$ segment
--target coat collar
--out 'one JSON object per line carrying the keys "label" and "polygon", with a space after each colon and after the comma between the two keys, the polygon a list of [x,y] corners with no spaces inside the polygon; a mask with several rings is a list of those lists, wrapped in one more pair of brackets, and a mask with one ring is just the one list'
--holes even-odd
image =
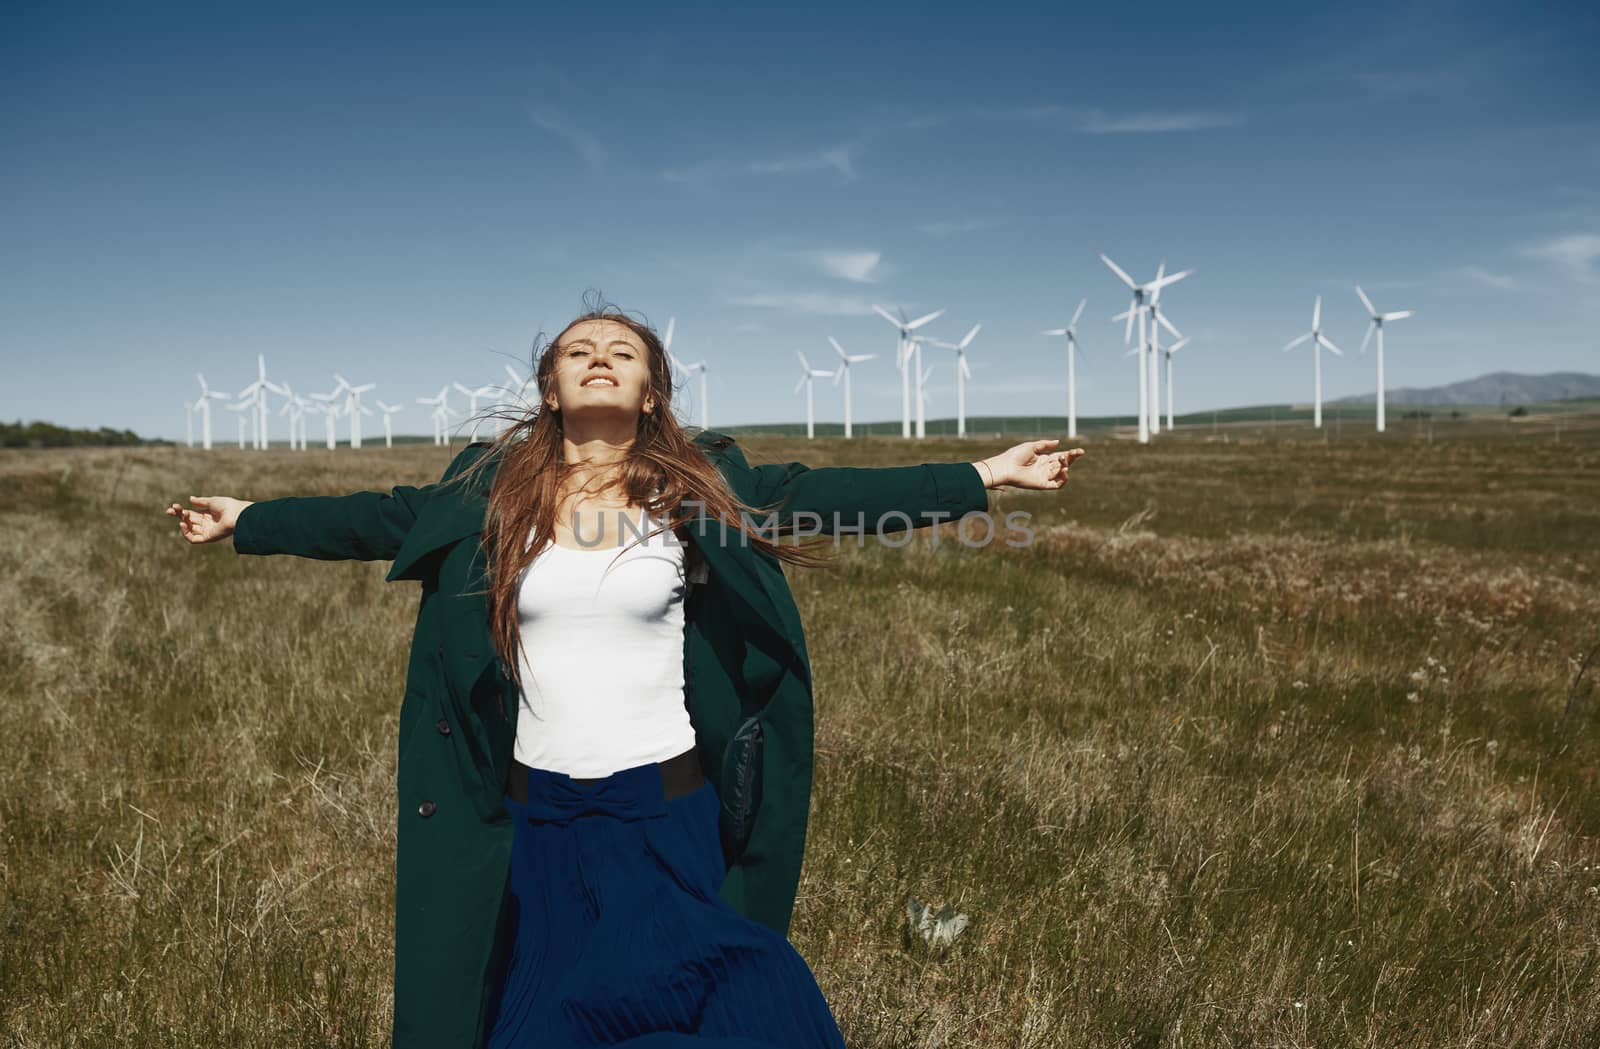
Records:
{"label": "coat collar", "polygon": [[[487,509],[487,498],[498,462],[492,459],[470,485],[455,484],[446,486],[426,503],[397,553],[386,580],[421,578],[426,570],[419,570],[430,554],[466,537],[481,537]],[[725,529],[702,509],[696,518],[686,523],[692,538],[705,558],[710,571],[731,588],[760,618],[782,634],[784,620],[755,563],[755,547],[740,541],[738,531],[730,525]],[[735,485],[737,473],[745,464],[736,450],[725,452],[732,439],[712,431],[700,431],[693,439],[715,463],[738,495],[741,485]]]}

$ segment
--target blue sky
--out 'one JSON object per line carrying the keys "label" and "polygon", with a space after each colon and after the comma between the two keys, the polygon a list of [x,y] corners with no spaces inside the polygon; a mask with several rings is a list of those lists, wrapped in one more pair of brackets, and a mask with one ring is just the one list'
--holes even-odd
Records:
{"label": "blue sky", "polygon": [[[198,369],[218,388],[242,389],[265,352],[270,377],[305,392],[332,390],[335,370],[395,404],[398,432],[428,430],[417,398],[448,382],[490,383],[578,312],[589,288],[661,327],[676,314],[678,355],[710,362],[712,426],[803,419],[795,350],[831,367],[827,336],[879,357],[855,370],[855,420],[900,418],[893,332],[869,304],[949,312],[926,331],[952,341],[976,323],[968,413],[1065,411],[1064,347],[1038,332],[1063,324],[1083,296],[1080,413],[1135,411],[1134,361],[1120,357],[1125,294],[1094,254],[1103,250],[1143,280],[1161,261],[1198,272],[1162,297],[1192,344],[1177,357],[1178,410],[1310,399],[1311,359],[1279,347],[1308,327],[1313,295],[1324,295],[1325,331],[1348,355],[1323,359],[1326,397],[1371,391],[1375,363],[1355,354],[1365,320],[1351,283],[1360,280],[1380,309],[1418,311],[1390,330],[1389,385],[1432,385],[1497,369],[1600,371],[1600,80],[1592,57],[1600,16],[1578,4],[1147,5],[1070,11],[1063,5],[827,5],[756,11],[753,5],[202,5],[102,6],[12,3],[0,15],[0,416],[180,437]],[[930,418],[955,413],[954,367],[941,353],[930,386]],[[842,419],[840,390],[818,387],[818,419]],[[698,423],[693,386],[679,413]]]}

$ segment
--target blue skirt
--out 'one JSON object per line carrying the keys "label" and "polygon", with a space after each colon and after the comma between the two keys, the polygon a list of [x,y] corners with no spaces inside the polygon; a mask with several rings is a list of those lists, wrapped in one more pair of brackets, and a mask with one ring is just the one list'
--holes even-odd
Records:
{"label": "blue skirt", "polygon": [[738,913],[718,895],[725,873],[718,828],[719,797],[710,780],[688,794],[666,801],[656,764],[621,770],[594,784],[580,784],[564,773],[530,769],[527,805],[504,798],[516,824],[510,870],[510,952],[490,1003],[488,1049],[625,1046],[635,1049],[845,1049],[842,1035],[806,962],[784,936]]}

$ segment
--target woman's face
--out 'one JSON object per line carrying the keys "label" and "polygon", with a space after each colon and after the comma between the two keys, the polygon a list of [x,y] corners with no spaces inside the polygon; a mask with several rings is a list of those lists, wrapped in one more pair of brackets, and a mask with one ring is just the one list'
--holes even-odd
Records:
{"label": "woman's face", "polygon": [[645,411],[656,409],[651,395],[648,351],[641,339],[627,326],[606,319],[578,323],[561,336],[556,348],[555,390],[546,400],[549,407],[559,409],[567,420],[586,415],[626,414],[635,417]]}

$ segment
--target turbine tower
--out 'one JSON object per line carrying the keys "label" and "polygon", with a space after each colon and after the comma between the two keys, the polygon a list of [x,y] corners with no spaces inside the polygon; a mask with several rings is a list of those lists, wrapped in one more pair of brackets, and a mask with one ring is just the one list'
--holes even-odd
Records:
{"label": "turbine tower", "polygon": [[1081,299],[1071,321],[1066,328],[1046,330],[1042,334],[1049,336],[1065,336],[1067,341],[1068,360],[1068,439],[1077,438],[1075,384],[1075,356],[1077,348],[1076,326],[1086,306],[1086,299]]}
{"label": "turbine tower", "polygon": [[227,405],[228,409],[238,413],[236,417],[238,421],[238,448],[242,451],[245,447],[245,432],[246,426],[245,413],[254,407],[254,402],[250,400],[241,400]]}
{"label": "turbine tower", "polygon": [[325,421],[325,443],[327,449],[332,450],[336,448],[335,420],[341,412],[339,406],[335,403],[342,391],[342,386],[327,394],[311,394],[312,400],[318,402]]}
{"label": "turbine tower", "polygon": [[838,386],[842,378],[844,386],[844,436],[848,439],[852,437],[852,411],[850,369],[851,365],[864,362],[875,358],[876,354],[847,355],[836,339],[830,335],[828,340],[840,358],[840,363],[834,373],[834,385]]}
{"label": "turbine tower", "polygon": [[392,448],[392,415],[401,410],[403,406],[397,405],[387,405],[379,398],[376,402],[383,415],[383,421],[385,433],[385,448]]}
{"label": "turbine tower", "polygon": [[417,403],[432,407],[431,420],[434,427],[434,445],[443,445],[447,443],[447,430],[449,413],[448,398],[450,384],[446,383],[434,397],[416,397]]}
{"label": "turbine tower", "polygon": [[499,388],[492,385],[487,385],[476,388],[469,388],[456,381],[453,386],[457,390],[469,398],[469,406],[468,413],[473,422],[469,442],[476,442],[479,428],[481,421],[477,416],[478,399],[493,397]]}
{"label": "turbine tower", "polygon": [[259,450],[266,450],[269,441],[267,421],[268,407],[266,400],[267,392],[283,395],[283,389],[267,380],[263,354],[258,354],[258,377],[236,396],[241,399],[247,399],[255,409],[254,426],[254,446]]}
{"label": "turbine tower", "polygon": [[957,356],[958,428],[958,437],[966,437],[964,386],[965,382],[972,377],[965,355],[966,350],[981,328],[981,323],[975,325],[960,342],[954,343],[932,340],[933,344],[943,348],[955,350]]}
{"label": "turbine tower", "polygon": [[1342,352],[1329,340],[1321,334],[1320,321],[1320,294],[1315,298],[1311,330],[1294,339],[1283,347],[1283,353],[1307,341],[1311,341],[1314,360],[1314,428],[1322,428],[1322,385],[1320,355],[1321,349],[1325,348],[1337,355],[1342,356]]}
{"label": "turbine tower", "polygon": [[[907,321],[902,308],[898,318],[879,305],[873,305],[873,309],[897,329],[898,335],[896,360],[902,382],[902,438],[911,436],[910,373],[907,368],[908,360],[912,355],[915,345],[912,341],[912,332],[940,316],[946,311],[942,308],[913,321]],[[921,411],[921,374],[919,370],[917,384],[919,388],[919,420]],[[915,354],[920,369],[920,351]],[[920,425],[918,436],[922,436]]]}
{"label": "turbine tower", "polygon": [[1385,427],[1384,348],[1383,329],[1386,322],[1412,317],[1413,311],[1408,310],[1382,314],[1377,311],[1359,285],[1355,285],[1356,290],[1371,318],[1371,322],[1361,345],[1361,352],[1363,353],[1374,332],[1377,334],[1377,364],[1376,427],[1378,432],[1383,432]]}
{"label": "turbine tower", "polygon": [[814,439],[814,378],[832,378],[833,372],[812,368],[802,353],[796,351],[802,366],[802,375],[794,390],[797,395],[803,386],[806,391],[807,417],[807,439]]}
{"label": "turbine tower", "polygon": [[375,389],[376,383],[368,383],[357,387],[352,385],[338,373],[334,373],[339,386],[335,392],[342,391],[347,395],[342,411],[349,416],[350,444],[351,449],[361,449],[360,415],[364,414],[370,416],[374,413],[360,401],[361,394]]}
{"label": "turbine tower", "polygon": [[202,373],[195,373],[201,389],[200,396],[193,406],[194,411],[200,414],[202,426],[202,447],[206,450],[212,450],[211,399],[227,400],[228,395],[220,391],[211,391]]}
{"label": "turbine tower", "polygon": [[1168,276],[1164,272],[1164,260],[1155,280],[1141,284],[1134,282],[1132,278],[1103,252],[1098,256],[1132,293],[1129,309],[1112,320],[1126,320],[1125,346],[1131,345],[1134,323],[1137,318],[1140,333],[1139,346],[1141,352],[1139,356],[1139,439],[1141,443],[1148,443],[1151,431],[1151,417],[1154,411],[1150,396],[1146,360],[1144,352],[1148,342],[1146,331],[1146,309],[1153,295],[1161,288],[1183,279],[1192,274],[1192,269]]}
{"label": "turbine tower", "polygon": [[1175,427],[1174,421],[1172,367],[1172,357],[1190,342],[1189,337],[1181,337],[1171,346],[1165,349],[1167,401],[1167,429],[1170,433]]}

